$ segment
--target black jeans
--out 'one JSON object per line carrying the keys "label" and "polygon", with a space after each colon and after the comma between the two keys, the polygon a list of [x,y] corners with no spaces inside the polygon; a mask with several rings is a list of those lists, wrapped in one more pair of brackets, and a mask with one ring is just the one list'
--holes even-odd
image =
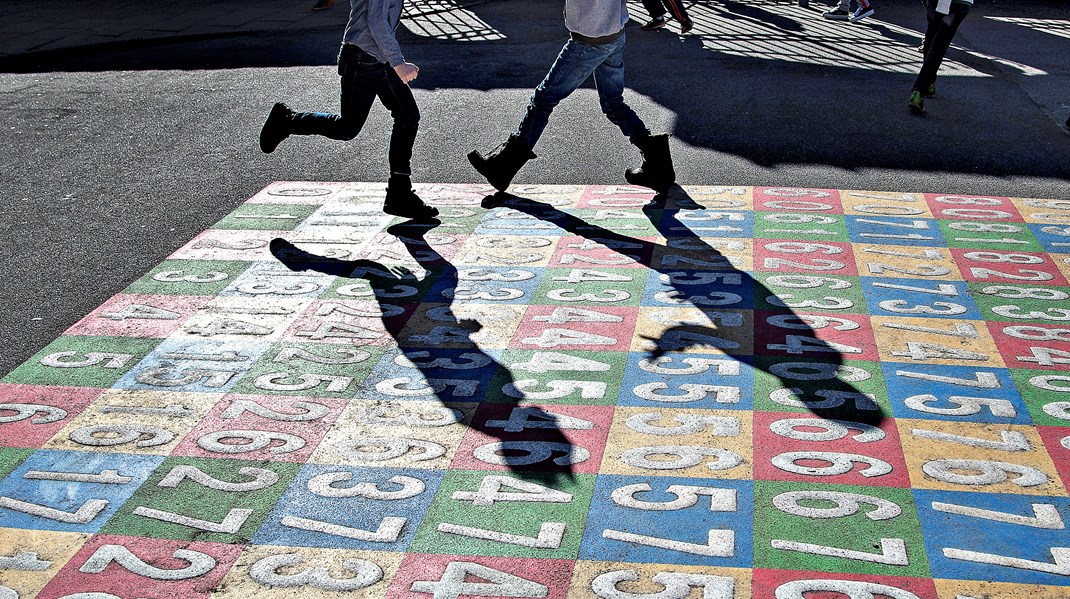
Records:
{"label": "black jeans", "polygon": [[376,96],[390,112],[393,120],[388,159],[391,173],[411,174],[411,158],[420,119],[419,110],[410,88],[400,79],[392,67],[354,45],[344,43],[338,57],[338,70],[341,80],[340,115],[318,112],[305,112],[294,114],[290,133],[298,135],[320,135],[333,139],[347,141],[356,137],[362,130]]}
{"label": "black jeans", "polygon": [[923,47],[924,59],[921,70],[913,86],[913,90],[924,91],[935,82],[938,70],[959,26],[970,10],[970,5],[962,3],[951,3],[949,14],[945,15],[936,12],[937,0],[928,0],[926,5],[928,24]]}

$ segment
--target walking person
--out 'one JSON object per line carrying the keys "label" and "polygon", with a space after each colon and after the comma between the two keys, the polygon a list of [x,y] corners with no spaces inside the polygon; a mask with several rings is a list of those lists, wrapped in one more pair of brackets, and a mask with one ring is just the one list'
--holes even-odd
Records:
{"label": "walking person", "polygon": [[526,161],[536,157],[532,150],[543,133],[553,109],[593,74],[602,111],[643,154],[642,167],[627,170],[625,177],[630,183],[663,191],[675,182],[667,135],[653,135],[637,114],[623,101],[624,75],[623,51],[626,41],[624,27],[629,19],[625,0],[565,0],[565,24],[571,35],[543,80],[535,89],[517,129],[506,142],[485,156],[473,149],[468,155],[471,165],[497,189],[503,192]]}
{"label": "walking person", "polygon": [[643,0],[644,7],[651,17],[650,21],[643,25],[641,29],[649,31],[663,28],[668,24],[666,14],[671,14],[680,24],[680,35],[686,34],[693,29],[694,24],[683,5],[681,0]]}
{"label": "walking person", "polygon": [[393,121],[388,153],[390,172],[384,207],[385,213],[406,218],[428,219],[438,215],[438,210],[426,204],[416,195],[411,185],[411,159],[420,118],[418,106],[408,84],[419,75],[419,67],[405,60],[395,36],[404,0],[351,0],[351,10],[338,59],[338,72],[340,76],[340,114],[317,112],[295,112],[281,102],[274,104],[260,133],[260,147],[264,153],[272,153],[280,143],[291,135],[318,135],[337,140],[350,141],[361,132],[376,97],[390,111]]}
{"label": "walking person", "polygon": [[908,103],[909,109],[917,115],[925,112],[924,99],[936,97],[935,83],[940,65],[961,23],[969,12],[974,0],[926,0],[927,19],[928,23],[922,49],[924,57],[921,69],[913,85]]}
{"label": "walking person", "polygon": [[857,0],[857,7],[853,12],[851,9],[851,0],[838,0],[837,7],[822,14],[825,19],[855,22],[859,22],[873,15],[875,12],[869,0]]}

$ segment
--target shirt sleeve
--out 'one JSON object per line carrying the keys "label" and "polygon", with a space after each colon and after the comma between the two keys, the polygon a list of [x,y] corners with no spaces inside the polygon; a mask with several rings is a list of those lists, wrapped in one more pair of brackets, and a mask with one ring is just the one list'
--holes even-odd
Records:
{"label": "shirt sleeve", "polygon": [[390,0],[369,0],[367,28],[386,61],[391,67],[395,67],[405,62],[405,60],[395,36],[394,28],[391,23],[389,7]]}

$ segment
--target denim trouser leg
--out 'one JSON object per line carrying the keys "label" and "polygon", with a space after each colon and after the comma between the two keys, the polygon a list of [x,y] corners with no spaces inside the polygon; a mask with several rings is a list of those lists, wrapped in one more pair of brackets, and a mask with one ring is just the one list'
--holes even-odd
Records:
{"label": "denim trouser leg", "polygon": [[400,78],[391,67],[386,74],[384,83],[377,92],[381,103],[392,113],[393,125],[389,145],[389,165],[392,174],[411,175],[411,159],[419,125],[420,113],[411,89]]}
{"label": "denim trouser leg", "polygon": [[630,139],[651,135],[650,132],[638,115],[625,102],[623,97],[624,81],[623,47],[625,43],[623,33],[621,38],[613,44],[614,48],[610,53],[596,68],[594,74],[595,82],[602,111],[612,123],[619,127],[624,135]]}

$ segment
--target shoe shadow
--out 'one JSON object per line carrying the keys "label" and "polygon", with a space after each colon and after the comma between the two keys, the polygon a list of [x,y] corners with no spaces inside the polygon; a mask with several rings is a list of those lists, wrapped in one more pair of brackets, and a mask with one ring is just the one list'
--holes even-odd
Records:
{"label": "shoe shadow", "polygon": [[[539,492],[531,483],[553,488],[568,485],[575,480],[573,465],[591,458],[588,451],[573,444],[562,430],[566,428],[584,428],[583,421],[563,420],[557,415],[536,405],[520,404],[524,394],[518,391],[509,369],[480,347],[473,338],[483,327],[478,321],[460,317],[448,306],[436,309],[433,322],[415,324],[408,318],[397,316],[402,311],[395,301],[408,288],[432,285],[445,297],[454,297],[459,281],[457,268],[441,256],[424,236],[441,223],[437,220],[407,221],[386,230],[401,241],[411,256],[430,272],[422,281],[405,267],[389,267],[373,260],[342,260],[311,254],[280,238],[271,241],[270,252],[290,270],[310,270],[334,276],[366,280],[379,306],[383,324],[399,348],[398,365],[418,369],[439,402],[449,412],[445,420],[422,422],[405,410],[402,400],[398,408],[418,426],[450,424],[466,421],[462,408],[478,404],[467,426],[480,434],[475,452],[477,458],[488,464],[507,467],[520,482],[514,488],[530,492]],[[448,331],[448,339],[441,338],[441,331]],[[461,403],[456,392],[465,398]]]}

